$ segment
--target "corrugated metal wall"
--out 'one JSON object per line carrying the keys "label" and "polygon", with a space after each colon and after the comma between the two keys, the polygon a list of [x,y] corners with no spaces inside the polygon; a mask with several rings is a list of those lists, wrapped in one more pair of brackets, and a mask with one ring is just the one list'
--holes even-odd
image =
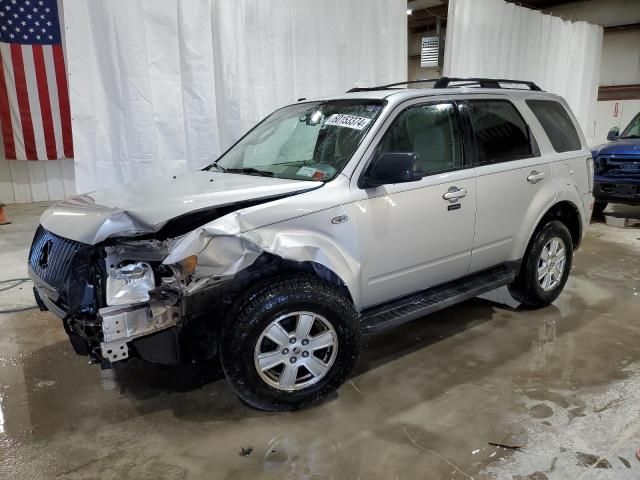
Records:
{"label": "corrugated metal wall", "polygon": [[74,163],[72,159],[41,161],[8,161],[0,156],[0,202],[7,203],[14,203],[57,200],[65,198],[75,193],[74,168]]}

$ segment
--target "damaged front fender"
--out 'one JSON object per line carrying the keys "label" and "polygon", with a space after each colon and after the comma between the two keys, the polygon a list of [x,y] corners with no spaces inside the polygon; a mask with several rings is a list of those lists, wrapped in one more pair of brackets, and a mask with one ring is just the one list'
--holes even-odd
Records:
{"label": "damaged front fender", "polygon": [[209,277],[219,280],[232,277],[253,264],[264,252],[286,260],[296,262],[307,262],[322,266],[334,273],[342,282],[348,290],[356,306],[359,306],[359,279],[361,264],[357,254],[357,233],[353,224],[333,225],[330,220],[338,216],[346,216],[342,206],[260,228],[252,229],[244,220],[241,212],[237,212],[198,228],[177,242],[164,262],[166,264],[175,264],[192,255],[197,256],[197,265],[194,276],[196,280]]}

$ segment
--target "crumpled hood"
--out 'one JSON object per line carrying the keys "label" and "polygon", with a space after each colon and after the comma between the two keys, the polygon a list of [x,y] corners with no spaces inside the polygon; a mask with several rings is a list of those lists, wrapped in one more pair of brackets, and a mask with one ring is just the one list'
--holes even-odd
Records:
{"label": "crumpled hood", "polygon": [[640,139],[619,139],[621,140],[616,140],[596,146],[592,150],[592,154],[594,157],[598,155],[636,155],[640,157]]}
{"label": "crumpled hood", "polygon": [[89,244],[96,244],[110,237],[139,235],[158,231],[167,221],[185,214],[207,208],[229,206],[236,203],[263,199],[307,191],[321,186],[323,182],[304,181],[205,171],[196,171],[170,178],[162,177],[150,179],[143,184],[133,182],[110,188],[76,196],[53,205],[44,212],[40,221],[46,229],[60,236]]}

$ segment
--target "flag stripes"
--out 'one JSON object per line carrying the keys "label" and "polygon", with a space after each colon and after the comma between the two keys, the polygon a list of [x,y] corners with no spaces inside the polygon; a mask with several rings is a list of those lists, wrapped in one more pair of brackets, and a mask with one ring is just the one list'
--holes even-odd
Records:
{"label": "flag stripes", "polygon": [[73,157],[70,110],[66,75],[62,45],[32,45],[0,43],[0,120],[5,149],[5,154],[8,159],[30,160],[42,160]]}

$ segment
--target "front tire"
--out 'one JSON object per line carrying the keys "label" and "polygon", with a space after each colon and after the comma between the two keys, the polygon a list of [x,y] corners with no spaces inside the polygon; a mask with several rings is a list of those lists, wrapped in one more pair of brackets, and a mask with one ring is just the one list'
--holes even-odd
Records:
{"label": "front tire", "polygon": [[242,400],[255,408],[271,411],[295,410],[319,403],[338,388],[347,378],[355,365],[360,349],[360,331],[357,313],[349,299],[339,288],[310,275],[294,274],[258,284],[237,301],[223,328],[221,343],[221,363],[228,381]]}
{"label": "front tire", "polygon": [[560,295],[566,283],[571,268],[573,253],[573,243],[570,233],[565,225],[561,221],[554,220],[548,222],[536,231],[530,243],[517,277],[508,287],[512,296],[526,308],[541,308],[549,305]]}

